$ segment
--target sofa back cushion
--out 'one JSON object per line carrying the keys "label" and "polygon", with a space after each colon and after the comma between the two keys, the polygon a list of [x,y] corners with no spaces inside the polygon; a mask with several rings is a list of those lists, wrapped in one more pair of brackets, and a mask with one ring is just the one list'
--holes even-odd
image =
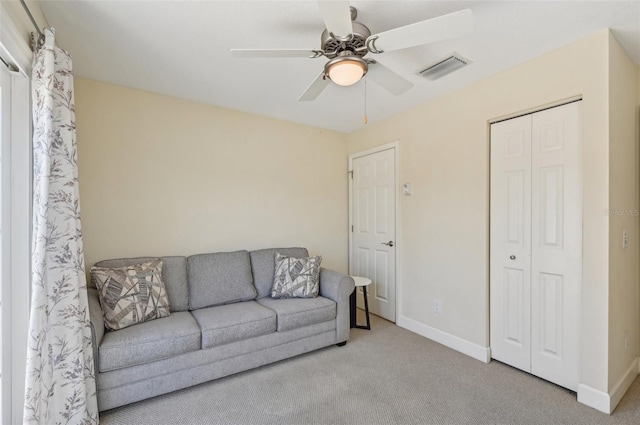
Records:
{"label": "sofa back cushion", "polygon": [[298,258],[308,257],[308,252],[306,248],[294,247],[292,248],[275,248],[258,250],[250,252],[251,264],[253,275],[254,283],[258,293],[257,298],[263,298],[271,295],[274,280],[276,255],[277,252],[286,256]]}
{"label": "sofa back cushion", "polygon": [[256,290],[253,283],[249,253],[245,251],[228,252],[192,255],[188,258],[189,306],[190,310],[236,302],[251,300],[256,297]]}
{"label": "sofa back cushion", "polygon": [[169,256],[167,257],[143,257],[105,260],[97,262],[94,266],[104,268],[120,268],[153,261],[158,258],[163,259],[162,278],[169,300],[170,312],[184,311],[188,310],[188,306],[187,269],[187,261],[186,257],[180,256]]}

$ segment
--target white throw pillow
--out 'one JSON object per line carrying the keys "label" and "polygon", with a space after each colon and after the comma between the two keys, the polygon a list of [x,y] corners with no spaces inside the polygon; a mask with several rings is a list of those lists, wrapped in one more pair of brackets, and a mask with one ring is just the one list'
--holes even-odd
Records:
{"label": "white throw pillow", "polygon": [[95,266],[91,268],[91,278],[97,289],[106,327],[111,330],[118,330],[135,324],[171,315],[168,297],[162,278],[163,261],[159,259],[150,262],[117,268],[104,268]]}
{"label": "white throw pillow", "polygon": [[299,258],[289,257],[276,253],[276,263],[274,280],[271,297],[274,298],[312,298],[317,296],[319,291],[319,274],[322,257],[318,256]]}

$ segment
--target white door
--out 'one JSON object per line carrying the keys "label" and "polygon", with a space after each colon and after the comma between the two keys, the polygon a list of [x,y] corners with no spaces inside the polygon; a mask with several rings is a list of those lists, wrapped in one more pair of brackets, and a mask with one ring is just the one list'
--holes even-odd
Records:
{"label": "white door", "polygon": [[531,238],[531,116],[529,115],[491,125],[491,198],[490,269],[490,297],[491,357],[530,372],[531,357],[530,294],[531,269],[530,260]]}
{"label": "white door", "polygon": [[[354,155],[351,159],[351,209],[352,231],[350,265],[351,275],[369,277],[373,283],[367,287],[369,311],[391,321],[396,322],[396,261],[395,204],[396,194],[395,171],[395,159],[396,151],[394,147],[360,156]],[[359,289],[358,304],[362,306],[361,293]]]}
{"label": "white door", "polygon": [[580,302],[582,274],[582,200],[580,110],[579,102],[533,114],[532,137],[532,196],[534,200],[532,214],[531,296],[532,300],[532,373],[543,378],[576,391],[579,381]]}
{"label": "white door", "polygon": [[575,391],[579,382],[580,291],[582,263],[582,203],[580,129],[580,103],[576,102],[492,125],[491,136],[491,273],[491,345],[492,357]]}

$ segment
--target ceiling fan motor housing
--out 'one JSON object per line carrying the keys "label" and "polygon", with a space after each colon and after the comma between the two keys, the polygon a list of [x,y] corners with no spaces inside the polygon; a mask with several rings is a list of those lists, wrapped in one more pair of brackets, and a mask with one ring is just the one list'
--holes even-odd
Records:
{"label": "ceiling fan motor housing", "polygon": [[371,35],[371,31],[363,24],[354,20],[352,23],[353,29],[353,33],[346,40],[342,40],[335,38],[325,29],[321,36],[321,49],[325,52],[325,56],[331,59],[338,56],[341,51],[349,51],[356,56],[363,57],[369,52],[366,48],[366,40]]}

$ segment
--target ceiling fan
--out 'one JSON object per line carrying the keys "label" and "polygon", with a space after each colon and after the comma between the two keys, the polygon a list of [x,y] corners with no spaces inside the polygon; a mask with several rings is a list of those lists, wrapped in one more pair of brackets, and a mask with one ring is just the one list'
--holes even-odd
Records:
{"label": "ceiling fan", "polygon": [[369,53],[377,54],[440,41],[461,36],[470,32],[472,28],[472,12],[468,9],[415,23],[372,35],[368,27],[357,21],[357,10],[349,5],[349,1],[319,1],[318,5],[326,27],[321,36],[321,48],[316,50],[298,49],[231,49],[231,54],[236,57],[264,58],[269,57],[300,57],[317,58],[324,57],[329,59],[322,70],[297,101],[313,101],[326,87],[330,81],[343,86],[355,84],[365,75],[394,95],[398,95],[413,87],[412,83],[374,59],[366,57]]}

